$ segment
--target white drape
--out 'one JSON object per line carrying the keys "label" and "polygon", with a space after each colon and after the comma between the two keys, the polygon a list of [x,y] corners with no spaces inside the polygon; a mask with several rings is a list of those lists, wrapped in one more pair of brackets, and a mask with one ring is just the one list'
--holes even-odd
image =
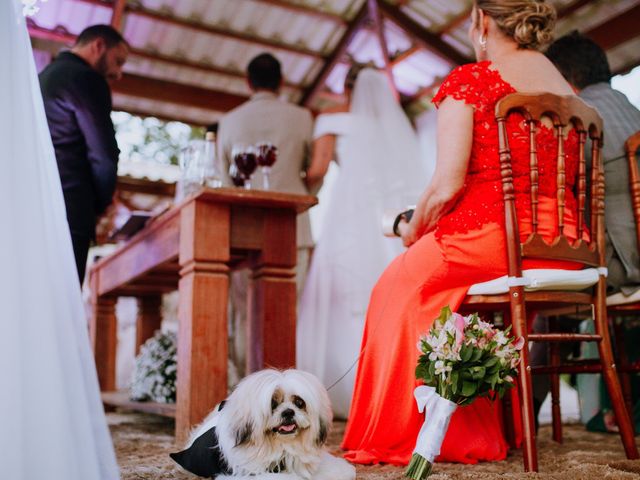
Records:
{"label": "white drape", "polygon": [[0,107],[0,370],[0,451],[2,477],[14,480],[48,479],[55,480],[113,480],[119,478],[112,445],[99,396],[99,391],[67,223],[61,187],[21,4],[18,0],[1,0],[0,5]]}

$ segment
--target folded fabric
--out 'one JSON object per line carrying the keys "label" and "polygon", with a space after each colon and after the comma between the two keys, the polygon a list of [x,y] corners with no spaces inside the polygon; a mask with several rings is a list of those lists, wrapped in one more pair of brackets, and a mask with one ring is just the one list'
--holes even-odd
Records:
{"label": "folded fabric", "polygon": [[523,285],[526,291],[549,290],[566,290],[577,291],[585,289],[597,283],[599,274],[598,269],[594,268],[579,270],[547,269],[533,269],[523,270],[522,278],[508,277],[507,275],[485,282],[475,284],[470,287],[467,295],[491,295],[507,293],[510,285]]}

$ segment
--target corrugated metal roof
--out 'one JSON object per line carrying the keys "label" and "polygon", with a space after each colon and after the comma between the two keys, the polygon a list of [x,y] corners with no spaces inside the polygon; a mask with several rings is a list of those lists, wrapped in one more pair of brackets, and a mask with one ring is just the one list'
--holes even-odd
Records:
{"label": "corrugated metal roof", "polygon": [[[283,95],[293,101],[303,98],[304,90],[311,87],[361,9],[365,8],[366,0],[129,0],[122,25],[123,34],[134,49],[125,67],[125,73],[175,83],[177,93],[171,103],[162,98],[148,99],[121,92],[114,95],[115,107],[203,124],[213,122],[221,113],[215,105],[177,104],[174,100],[193,86],[215,91],[217,95],[250,95],[243,73],[251,58],[265,51],[273,52],[281,61],[286,82]],[[428,93],[448,72],[454,63],[437,53],[438,45],[428,50],[422,47],[435,39],[453,47],[454,51],[469,59],[474,55],[467,38],[471,0],[381,0],[386,9],[398,9],[416,28],[408,28],[389,17],[383,21],[388,54],[401,59],[392,63],[396,85],[404,98],[409,99],[417,93]],[[32,34],[39,65],[45,62],[49,55],[44,51],[55,51],[88,25],[111,22],[113,0],[47,0],[35,16]],[[576,28],[587,32],[623,15],[632,8],[637,10],[640,0],[550,0],[560,13],[557,34],[563,34]],[[377,35],[369,22],[354,35],[346,51],[353,58],[360,62],[372,61],[381,67],[384,62]],[[636,35],[610,47],[608,53],[613,70],[618,70],[640,64],[640,28]],[[338,58],[325,83],[326,95],[317,95],[310,106],[320,108],[341,92],[349,58]]]}

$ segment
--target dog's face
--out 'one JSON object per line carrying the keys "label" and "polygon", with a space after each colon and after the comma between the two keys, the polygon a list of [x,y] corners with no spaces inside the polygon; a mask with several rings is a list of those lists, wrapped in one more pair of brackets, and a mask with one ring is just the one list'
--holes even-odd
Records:
{"label": "dog's face", "polygon": [[267,429],[266,434],[270,434],[283,436],[287,438],[291,438],[296,436],[311,426],[311,422],[307,408],[307,403],[304,398],[293,390],[287,391],[282,386],[278,386],[273,393],[271,399],[271,415],[267,422]]}
{"label": "dog's face", "polygon": [[284,466],[288,472],[297,471],[302,458],[310,465],[319,460],[321,449],[326,440],[332,419],[330,404],[326,390],[314,376],[304,371],[294,370],[279,371],[273,370],[262,370],[246,377],[228,398],[220,415],[218,429],[221,451],[234,471],[248,472],[269,471],[276,467]]}

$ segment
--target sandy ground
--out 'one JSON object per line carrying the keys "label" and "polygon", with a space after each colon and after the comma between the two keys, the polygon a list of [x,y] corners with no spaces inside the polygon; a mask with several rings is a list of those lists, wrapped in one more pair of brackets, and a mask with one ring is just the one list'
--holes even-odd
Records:
{"label": "sandy ground", "polygon": [[[568,479],[572,480],[611,479],[640,479],[640,460],[626,461],[618,435],[587,433],[581,425],[566,425],[564,431],[564,442],[561,446],[552,441],[550,427],[542,427],[539,436],[539,452],[540,474],[523,474],[521,451],[514,451],[504,462],[486,463],[476,465],[436,464],[431,479],[435,480],[508,479]],[[168,458],[168,453],[176,451],[173,438],[173,423],[170,419],[144,414],[119,412],[107,414],[115,445],[123,480],[163,480],[167,479],[184,480],[197,478],[183,471]],[[357,478],[366,480],[403,479],[403,468],[387,466],[358,466]],[[328,446],[333,452],[338,453],[337,447],[345,425],[336,421]]]}

